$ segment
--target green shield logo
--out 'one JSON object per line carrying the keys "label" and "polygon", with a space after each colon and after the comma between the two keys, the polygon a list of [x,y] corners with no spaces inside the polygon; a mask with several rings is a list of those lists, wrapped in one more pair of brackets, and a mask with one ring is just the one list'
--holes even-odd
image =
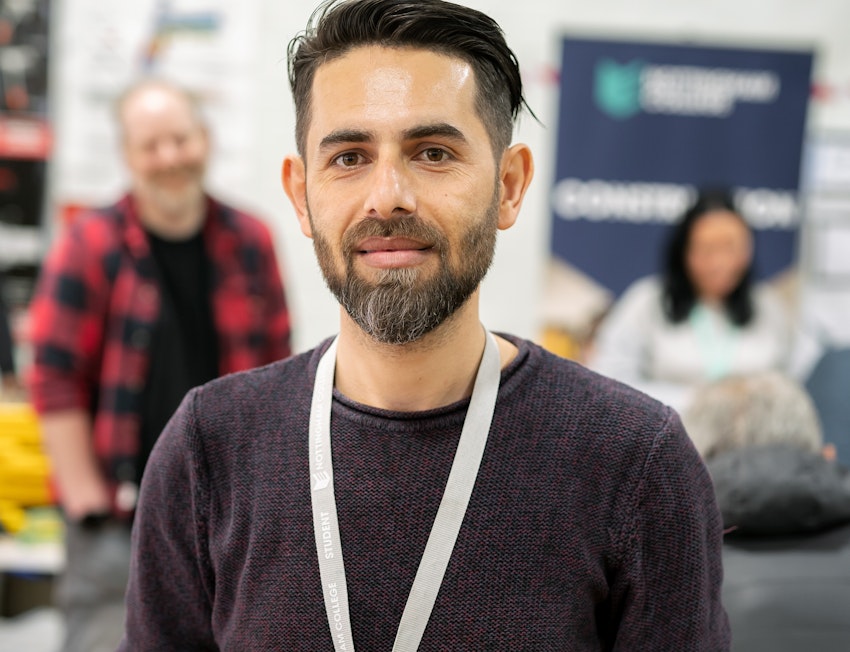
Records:
{"label": "green shield logo", "polygon": [[603,59],[597,62],[595,69],[594,98],[599,108],[610,117],[617,119],[627,119],[640,111],[640,81],[644,63],[640,61],[633,61],[622,65],[610,59]]}

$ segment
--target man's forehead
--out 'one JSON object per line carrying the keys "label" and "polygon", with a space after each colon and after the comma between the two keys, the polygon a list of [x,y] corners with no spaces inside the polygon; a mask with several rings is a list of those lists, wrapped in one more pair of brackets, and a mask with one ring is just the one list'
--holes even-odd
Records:
{"label": "man's forehead", "polygon": [[163,87],[152,87],[140,89],[126,98],[120,112],[120,119],[126,135],[131,135],[148,131],[159,126],[164,126],[190,128],[194,126],[200,126],[199,121],[188,98],[173,90]]}
{"label": "man's forehead", "polygon": [[150,86],[137,89],[123,100],[122,113],[128,117],[138,114],[160,113],[184,104],[188,110],[188,101],[173,90],[158,86]]}
{"label": "man's forehead", "polygon": [[317,69],[311,94],[311,127],[320,124],[323,131],[327,128],[356,127],[362,122],[374,122],[376,127],[385,124],[388,118],[401,124],[407,115],[417,124],[445,122],[446,116],[456,112],[471,118],[475,95],[475,81],[471,66],[462,59],[424,49],[412,48],[388,48],[380,46],[361,46],[323,64]]}
{"label": "man's forehead", "polygon": [[338,75],[340,70],[344,70],[343,75],[360,79],[369,79],[373,84],[382,82],[392,87],[405,86],[413,82],[437,81],[458,83],[468,78],[472,79],[473,75],[471,66],[465,59],[445,53],[418,47],[390,47],[374,44],[368,44],[352,48],[318,66],[313,84],[314,86],[325,77]]}

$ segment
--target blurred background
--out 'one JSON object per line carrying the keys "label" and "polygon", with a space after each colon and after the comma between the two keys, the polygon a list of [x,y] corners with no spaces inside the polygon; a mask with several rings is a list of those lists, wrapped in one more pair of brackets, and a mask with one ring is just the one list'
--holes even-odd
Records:
{"label": "blurred background", "polygon": [[[90,0],[3,0],[4,29],[21,29],[20,44],[3,45],[4,119],[0,184],[4,205],[0,213],[0,266],[8,270],[5,291],[16,310],[27,300],[28,284],[51,232],[81,206],[109,204],[126,185],[109,105],[118,92],[144,72],[167,76],[193,88],[204,98],[215,141],[209,180],[215,193],[262,214],[273,229],[282,258],[294,321],[295,350],[305,350],[336,329],[336,305],[324,286],[310,246],[301,234],[278,181],[282,155],[294,149],[294,120],[286,76],[285,50],[289,38],[306,24],[310,4],[248,0],[237,8],[215,0],[148,0],[116,5]],[[523,69],[528,99],[540,122],[524,115],[515,138],[532,145],[538,169],[518,225],[500,239],[497,260],[484,288],[483,315],[489,327],[536,339],[547,321],[561,319],[544,302],[553,237],[553,193],[560,174],[579,175],[583,170],[558,170],[559,156],[639,157],[648,167],[661,150],[631,152],[625,145],[595,153],[583,150],[592,139],[572,147],[561,118],[561,73],[565,37],[611,42],[586,56],[624,65],[636,62],[647,53],[617,48],[620,43],[684,47],[659,54],[656,70],[693,47],[800,54],[811,57],[811,90],[803,112],[795,105],[759,142],[774,141],[787,154],[800,147],[822,165],[820,182],[845,183],[850,131],[850,44],[845,37],[850,8],[843,0],[817,0],[806,5],[783,0],[701,1],[644,0],[640,2],[601,0],[595,3],[530,1],[521,3],[493,1],[468,3],[493,15],[504,28]],[[730,179],[736,185],[773,192],[765,198],[788,213],[788,198],[796,199],[796,187],[757,187],[752,179]],[[704,66],[770,72],[744,57],[739,63],[720,54],[718,61],[704,60]],[[615,118],[600,112],[600,119],[619,127],[643,118],[666,118],[675,123],[678,116],[661,113]],[[773,101],[739,102],[740,110],[771,109]],[[780,83],[775,101],[787,101],[785,83],[769,77],[766,83]],[[696,115],[691,126],[724,120]],[[666,183],[648,176],[620,181]],[[777,162],[798,170],[799,159]],[[692,140],[686,134],[680,148],[687,151]],[[798,66],[793,84],[805,83]],[[803,210],[789,218],[798,225]],[[725,181],[693,178],[690,183]],[[651,251],[639,255],[650,261]]]}
{"label": "blurred background", "polygon": [[[594,2],[534,0],[483,0],[464,2],[496,18],[522,66],[527,100],[539,120],[523,115],[514,139],[528,143],[536,156],[536,174],[516,227],[500,235],[496,259],[482,291],[482,318],[489,328],[536,340],[557,353],[583,361],[592,347],[597,325],[632,281],[658,270],[662,237],[704,185],[728,187],[755,234],[755,275],[778,289],[794,321],[819,334],[797,361],[801,382],[815,369],[823,349],[850,345],[850,4],[845,0],[598,0]],[[120,91],[141,74],[161,75],[193,89],[203,100],[214,141],[208,185],[215,194],[264,217],[274,234],[291,310],[294,352],[307,350],[337,330],[337,305],[325,288],[309,241],[303,237],[280,185],[280,161],[294,146],[294,118],[286,71],[286,44],[305,24],[312,8],[308,2],[197,0],[0,0],[0,290],[9,314],[18,376],[24,375],[31,356],[27,344],[27,308],[42,257],[55,233],[86,207],[109,204],[128,185],[110,106]],[[7,388],[0,425],[0,517],[7,532],[19,534],[15,547],[0,547],[0,615],[11,618],[45,602],[51,576],[63,563],[55,546],[28,547],[21,556],[20,540],[55,543],[56,524],[35,509],[48,503],[46,465],[38,450],[37,426],[22,396]],[[47,638],[59,624],[51,619],[38,625]]]}

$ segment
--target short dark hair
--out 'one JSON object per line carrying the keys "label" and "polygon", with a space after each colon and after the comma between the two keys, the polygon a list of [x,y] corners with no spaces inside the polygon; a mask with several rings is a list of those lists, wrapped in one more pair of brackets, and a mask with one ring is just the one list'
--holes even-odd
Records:
{"label": "short dark hair", "polygon": [[[663,288],[662,301],[665,314],[672,323],[679,323],[686,319],[697,301],[696,290],[688,274],[686,260],[687,252],[694,224],[707,213],[718,211],[727,211],[738,216],[749,229],[747,222],[736,208],[732,199],[726,190],[719,189],[702,190],[695,201],[674,227],[667,243],[663,264]],[[754,314],[752,299],[752,286],[753,262],[751,262],[738,284],[724,300],[724,306],[730,319],[734,324],[742,326],[750,322]]]}
{"label": "short dark hair", "polygon": [[473,68],[477,85],[476,108],[489,133],[493,151],[499,156],[510,144],[514,121],[524,105],[533,116],[522,94],[522,83],[517,59],[506,43],[502,30],[493,19],[478,11],[442,0],[327,0],[314,11],[305,30],[289,43],[288,52],[289,79],[296,108],[296,141],[299,152],[303,155],[311,107],[311,94],[314,75],[319,66],[359,46],[376,45],[393,48],[418,48],[460,58]]}

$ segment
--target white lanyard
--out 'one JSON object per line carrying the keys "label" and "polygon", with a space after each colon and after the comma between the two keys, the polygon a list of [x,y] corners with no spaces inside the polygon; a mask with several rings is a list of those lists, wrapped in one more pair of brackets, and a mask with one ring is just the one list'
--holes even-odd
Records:
{"label": "white lanyard", "polygon": [[[487,331],[485,349],[477,374],[469,407],[445,490],[401,619],[392,652],[415,652],[425,630],[466,511],[486,443],[495,406],[500,378],[500,356],[494,337]],[[335,339],[319,362],[314,386],[309,427],[309,447],[311,494],[316,544],[328,621],[336,652],[354,652],[344,566],[334,493],[330,427],[337,343]]]}

